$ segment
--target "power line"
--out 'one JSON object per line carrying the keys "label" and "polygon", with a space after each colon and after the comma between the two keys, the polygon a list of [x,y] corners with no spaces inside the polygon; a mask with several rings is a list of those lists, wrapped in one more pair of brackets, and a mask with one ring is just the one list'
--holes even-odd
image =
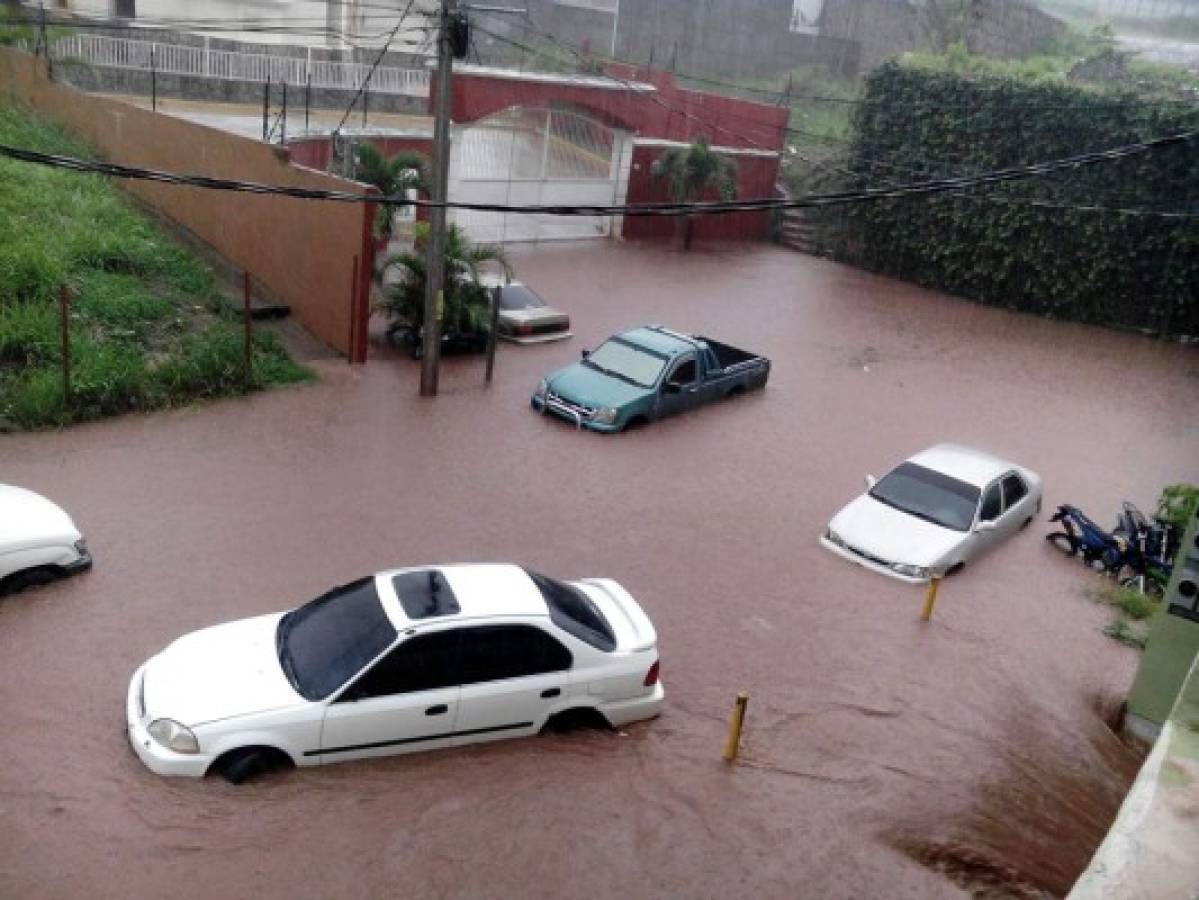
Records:
{"label": "power line", "polygon": [[[0,156],[40,165],[131,180],[141,180],[217,190],[340,202],[409,204],[417,207],[455,209],[483,212],[569,216],[672,216],[813,208],[932,195],[986,185],[1022,181],[1061,171],[1122,159],[1193,141],[1199,134],[1199,129],[1119,147],[967,176],[823,194],[812,194],[789,200],[776,198],[736,201],[579,206],[508,205],[461,202],[434,203],[426,200],[410,200],[406,195],[374,196],[338,191],[266,184],[178,173],[87,160],[0,145]],[[1174,218],[1199,218],[1199,212],[1159,213]]]}
{"label": "power line", "polygon": [[391,42],[396,35],[416,0],[408,0],[408,3],[387,40],[379,52],[347,108],[333,134],[337,135],[348,118],[355,104],[369,83],[371,77],[386,53]]}

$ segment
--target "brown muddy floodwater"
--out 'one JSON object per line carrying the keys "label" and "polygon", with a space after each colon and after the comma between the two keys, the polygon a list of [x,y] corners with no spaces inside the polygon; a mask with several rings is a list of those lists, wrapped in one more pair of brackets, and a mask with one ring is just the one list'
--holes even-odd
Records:
{"label": "brown muddy floodwater", "polygon": [[[417,365],[379,353],[365,369],[321,362],[319,384],[162,414],[130,416],[65,432],[0,437],[0,481],[25,485],[61,501],[87,533],[98,564],[87,576],[0,601],[0,897],[827,897],[950,898],[981,882],[1061,893],[1097,844],[1137,764],[1095,712],[1128,689],[1137,655],[1100,634],[1106,614],[1082,593],[1096,578],[1046,546],[1044,519],[943,586],[932,625],[919,624],[920,591],[841,562],[816,544],[831,513],[862,489],[862,478],[937,440],[974,443],[1024,462],[1046,478],[1046,506],[1075,501],[1106,524],[1125,497],[1150,508],[1163,483],[1199,479],[1199,354],[1182,346],[991,310],[771,247],[682,253],[661,247],[549,246],[518,253],[519,276],[575,317],[571,342],[500,351],[495,385],[483,389],[479,358],[450,360],[436,402],[417,398]],[[244,787],[152,776],[131,753],[124,734],[123,697],[134,668],[177,636],[205,625],[289,607],[383,566],[456,561],[515,560],[561,576],[615,576],[639,598],[658,626],[667,704],[663,717],[619,734],[586,732],[284,773]],[[774,358],[768,390],[619,437],[585,434],[532,414],[526,402],[539,377],[614,331],[649,321],[709,334]],[[743,762],[730,768],[719,761],[728,710],[737,690],[751,691]]]}

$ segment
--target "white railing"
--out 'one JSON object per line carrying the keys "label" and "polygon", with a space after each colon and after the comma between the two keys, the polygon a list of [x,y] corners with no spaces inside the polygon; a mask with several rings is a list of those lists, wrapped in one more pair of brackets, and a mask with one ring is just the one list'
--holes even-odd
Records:
{"label": "white railing", "polygon": [[[64,37],[55,42],[53,52],[56,58],[81,60],[95,66],[156,71],[165,73],[265,83],[306,84],[310,75],[312,87],[357,90],[370,71],[370,65],[228,51],[96,35],[77,34]],[[369,90],[374,93],[428,96],[430,71],[423,69],[407,69],[380,66],[370,74]]]}

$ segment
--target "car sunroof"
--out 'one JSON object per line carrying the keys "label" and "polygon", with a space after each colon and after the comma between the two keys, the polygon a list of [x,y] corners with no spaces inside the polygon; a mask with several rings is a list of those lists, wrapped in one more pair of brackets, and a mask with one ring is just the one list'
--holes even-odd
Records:
{"label": "car sunroof", "polygon": [[460,612],[460,606],[452,589],[442,573],[435,569],[404,573],[393,577],[392,582],[405,613],[410,620],[417,620],[441,616],[453,615]]}

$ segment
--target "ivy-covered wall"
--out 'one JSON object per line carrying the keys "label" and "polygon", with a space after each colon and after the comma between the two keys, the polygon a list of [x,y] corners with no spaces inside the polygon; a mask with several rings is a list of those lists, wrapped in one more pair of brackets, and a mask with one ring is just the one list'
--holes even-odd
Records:
{"label": "ivy-covered wall", "polygon": [[[964,192],[855,205],[844,210],[836,254],[862,267],[991,304],[1062,319],[1136,329],[1167,336],[1199,336],[1199,219],[1131,215],[1077,208],[1150,209],[1199,213],[1199,139],[1123,159],[1006,185],[975,188]],[[1199,128],[1199,105],[1136,95],[1103,93],[1065,83],[1040,83],[995,76],[965,76],[908,64],[888,63],[872,72],[857,110],[849,166],[859,187],[1011,167],[1114,147]]]}

